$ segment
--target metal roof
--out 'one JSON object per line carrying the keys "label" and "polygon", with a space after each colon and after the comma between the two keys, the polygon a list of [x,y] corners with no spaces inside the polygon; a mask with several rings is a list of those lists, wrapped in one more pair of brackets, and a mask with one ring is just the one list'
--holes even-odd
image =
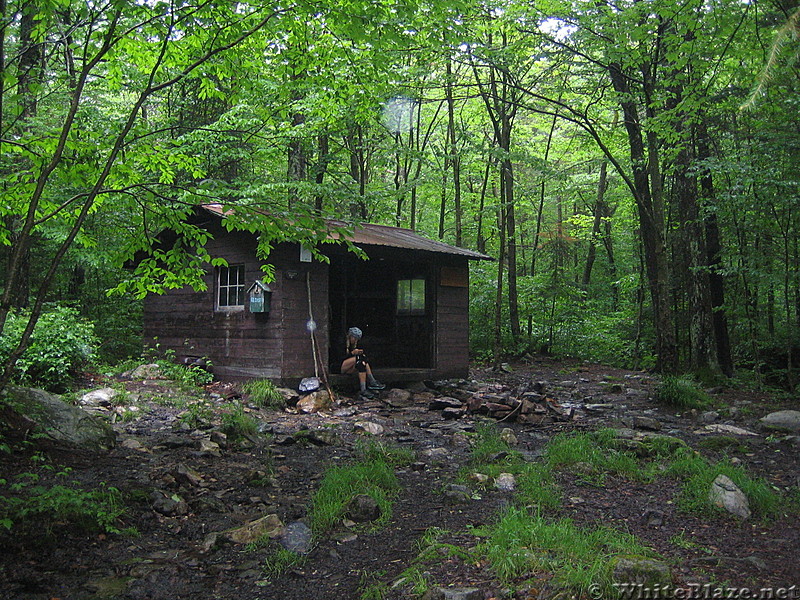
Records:
{"label": "metal roof", "polygon": [[[494,260],[489,256],[481,253],[442,242],[426,238],[409,229],[375,224],[351,224],[343,221],[327,220],[328,224],[336,228],[351,228],[352,234],[349,239],[353,243],[358,245],[382,246],[462,256],[476,260]],[[231,214],[232,210],[224,210],[220,204],[207,204],[202,207],[211,213],[222,217]],[[329,239],[339,239],[338,232],[334,231],[329,234]]]}
{"label": "metal roof", "polygon": [[[365,245],[384,246],[464,256],[470,259],[483,260],[493,260],[488,256],[468,249],[462,248],[438,241],[426,238],[409,229],[373,224],[362,224],[353,227],[350,240],[357,245],[361,244]],[[330,221],[335,227],[347,227],[346,222]],[[332,233],[331,238],[336,239],[336,235]]]}

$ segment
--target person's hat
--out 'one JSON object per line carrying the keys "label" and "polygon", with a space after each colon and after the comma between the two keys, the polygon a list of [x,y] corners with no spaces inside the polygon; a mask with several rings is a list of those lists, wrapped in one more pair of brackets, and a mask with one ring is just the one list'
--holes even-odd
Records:
{"label": "person's hat", "polygon": [[363,335],[361,330],[357,327],[351,327],[348,331],[348,335],[353,337],[357,339],[360,339]]}

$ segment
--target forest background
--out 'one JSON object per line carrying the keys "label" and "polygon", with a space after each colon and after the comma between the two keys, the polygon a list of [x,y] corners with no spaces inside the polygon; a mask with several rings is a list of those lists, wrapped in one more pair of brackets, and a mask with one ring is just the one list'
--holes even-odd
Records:
{"label": "forest background", "polygon": [[[201,272],[215,263],[203,248],[208,234],[183,222],[194,205],[213,201],[238,208],[228,226],[259,232],[263,256],[279,241],[321,242],[325,216],[398,225],[499,259],[473,266],[471,276],[471,351],[477,359],[495,361],[540,351],[667,373],[692,372],[707,381],[734,374],[794,390],[800,365],[800,285],[800,142],[797,2],[777,0],[449,1],[342,0],[327,5],[303,0],[282,4],[158,1],[0,0],[0,219],[2,383],[25,379],[58,389],[87,358],[112,363],[141,353],[141,300],[144,295],[186,285],[202,287]],[[156,234],[167,226],[180,233],[174,248],[155,247]],[[134,272],[122,267],[133,255],[146,256]],[[254,220],[249,208],[267,209],[271,217]]]}

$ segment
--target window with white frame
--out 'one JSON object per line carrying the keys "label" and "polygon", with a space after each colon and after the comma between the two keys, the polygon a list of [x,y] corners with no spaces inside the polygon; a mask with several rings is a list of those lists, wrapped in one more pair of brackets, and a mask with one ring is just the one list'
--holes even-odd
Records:
{"label": "window with white frame", "polygon": [[233,310],[244,309],[244,299],[245,293],[244,286],[244,265],[230,265],[218,267],[217,274],[217,301],[216,306],[218,310]]}
{"label": "window with white frame", "polygon": [[425,300],[426,292],[425,279],[404,279],[397,282],[397,314],[406,315],[425,314]]}

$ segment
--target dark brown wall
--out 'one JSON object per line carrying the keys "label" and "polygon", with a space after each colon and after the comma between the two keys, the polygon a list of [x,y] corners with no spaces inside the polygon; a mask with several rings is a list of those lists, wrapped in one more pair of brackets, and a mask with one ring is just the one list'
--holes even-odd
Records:
{"label": "dark brown wall", "polygon": [[439,272],[439,283],[436,296],[437,328],[435,349],[436,353],[435,365],[438,377],[445,378],[467,377],[469,360],[469,271],[466,259],[440,267]]}
{"label": "dark brown wall", "polygon": [[[215,311],[215,278],[211,269],[206,276],[207,290],[199,293],[189,289],[173,290],[162,296],[150,295],[145,301],[144,322],[146,343],[174,350],[179,360],[189,357],[207,357],[211,361],[215,375],[223,379],[271,378],[289,383],[315,374],[311,337],[306,325],[309,319],[307,277],[310,282],[314,320],[317,324],[316,338],[323,365],[328,365],[330,339],[329,284],[342,285],[330,280],[328,263],[301,263],[298,244],[280,244],[270,254],[269,262],[275,266],[275,278],[269,285],[273,291],[271,313],[267,315],[250,313],[247,304],[244,311],[234,313]],[[435,314],[431,315],[433,334],[433,376],[437,378],[464,377],[468,375],[469,310],[468,261],[462,257],[414,253],[414,261],[431,261],[433,268]],[[212,224],[210,230],[214,237],[206,246],[211,256],[225,258],[231,265],[245,264],[246,287],[262,277],[261,262],[256,259],[256,240],[251,234],[227,231]],[[381,248],[388,259],[409,261],[409,253],[401,249]],[[337,341],[343,336],[336,332]]]}
{"label": "dark brown wall", "polygon": [[[213,270],[205,278],[208,289],[203,292],[195,292],[189,288],[174,290],[162,296],[149,295],[145,301],[144,318],[145,341],[152,346],[155,338],[161,349],[172,348],[180,361],[186,356],[207,357],[211,361],[215,374],[222,378],[237,379],[261,377],[280,379],[313,376],[314,372],[311,337],[306,325],[309,313],[306,274],[310,274],[313,315],[318,325],[317,339],[322,345],[320,350],[323,360],[327,360],[328,319],[327,308],[327,265],[320,263],[300,263],[299,245],[282,243],[273,250],[268,262],[275,265],[275,280],[268,283],[273,291],[270,315],[250,313],[247,307],[241,312],[215,311],[215,284]],[[257,279],[263,279],[260,261],[256,260],[256,242],[250,234],[215,231],[215,238],[206,245],[211,256],[225,258],[229,264],[245,264],[246,288]]]}

